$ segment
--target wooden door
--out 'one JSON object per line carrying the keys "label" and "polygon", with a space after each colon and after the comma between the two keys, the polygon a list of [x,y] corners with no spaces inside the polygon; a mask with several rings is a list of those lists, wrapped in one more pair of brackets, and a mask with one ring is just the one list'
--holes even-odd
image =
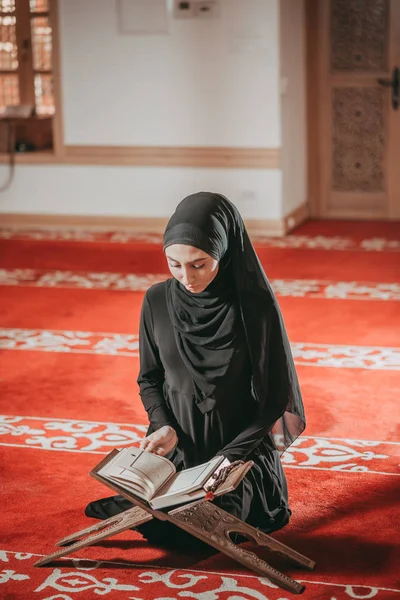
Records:
{"label": "wooden door", "polygon": [[396,107],[399,92],[396,80],[400,66],[400,0],[308,0],[307,7],[308,121],[309,135],[309,183],[312,214],[324,218],[375,219],[400,219],[400,106]]}

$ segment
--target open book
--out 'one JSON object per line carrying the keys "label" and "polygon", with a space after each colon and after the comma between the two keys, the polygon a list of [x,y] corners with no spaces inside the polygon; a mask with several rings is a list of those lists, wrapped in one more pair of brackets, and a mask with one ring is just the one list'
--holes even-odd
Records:
{"label": "open book", "polygon": [[207,489],[214,481],[212,477],[219,467],[225,466],[230,463],[222,456],[218,456],[201,465],[178,472],[173,463],[166,458],[134,447],[129,447],[121,450],[106,464],[97,471],[98,475],[116,483],[134,495],[146,501],[154,509],[159,509],[200,499],[206,495]]}

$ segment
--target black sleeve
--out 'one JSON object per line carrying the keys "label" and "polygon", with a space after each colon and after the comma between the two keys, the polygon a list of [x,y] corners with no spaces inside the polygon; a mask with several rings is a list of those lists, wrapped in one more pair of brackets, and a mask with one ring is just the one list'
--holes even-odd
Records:
{"label": "black sleeve", "polygon": [[273,451],[274,446],[269,434],[275,422],[281,415],[277,415],[276,419],[271,425],[266,425],[264,418],[260,415],[251,425],[244,430],[233,440],[222,449],[218,454],[222,455],[232,462],[236,460],[241,460],[246,461],[251,452],[258,446],[261,441],[265,441]]}
{"label": "black sleeve", "polygon": [[272,449],[275,449],[270,433],[276,422],[284,412],[283,404],[276,400],[275,396],[280,396],[280,382],[281,376],[280,369],[284,359],[280,351],[282,343],[279,333],[279,323],[277,314],[275,310],[270,313],[270,317],[263,325],[264,351],[268,352],[268,376],[269,384],[268,389],[263,394],[257,382],[253,380],[253,389],[257,400],[258,410],[252,421],[246,425],[240,433],[219,452],[231,461],[238,460],[246,460],[250,453],[263,441]]}
{"label": "black sleeve", "polygon": [[158,349],[154,337],[152,310],[146,294],[142,307],[140,321],[139,340],[140,370],[137,382],[138,382],[140,390],[140,394],[144,407],[147,412],[151,427],[156,431],[167,424],[176,429],[176,423],[174,417],[165,402],[163,391],[165,376],[164,368],[160,359]]}

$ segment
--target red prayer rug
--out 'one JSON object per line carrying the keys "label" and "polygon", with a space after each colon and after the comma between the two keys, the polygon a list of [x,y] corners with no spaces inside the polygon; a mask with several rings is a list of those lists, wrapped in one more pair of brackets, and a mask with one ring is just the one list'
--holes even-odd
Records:
{"label": "red prayer rug", "polygon": [[[91,600],[102,597],[112,600],[251,600],[287,600],[293,596],[219,553],[169,552],[149,545],[139,534],[130,530],[46,567],[34,568],[33,563],[53,550],[55,541],[92,523],[82,512],[88,501],[109,494],[107,489],[87,475],[90,469],[111,449],[137,442],[146,432],[146,418],[137,390],[139,312],[145,289],[168,275],[158,235],[123,232],[96,233],[79,230],[15,231],[0,229],[0,429],[2,513],[0,519],[0,599]],[[315,571],[309,573],[287,562],[270,562],[306,586],[303,598],[335,600],[363,599],[400,600],[398,525],[400,458],[398,403],[400,392],[400,233],[398,224],[311,221],[286,238],[254,238],[256,248],[281,305],[301,383],[308,420],[306,431],[283,456],[293,514],[290,524],[273,536],[318,562]],[[268,561],[268,552],[257,550]]]}

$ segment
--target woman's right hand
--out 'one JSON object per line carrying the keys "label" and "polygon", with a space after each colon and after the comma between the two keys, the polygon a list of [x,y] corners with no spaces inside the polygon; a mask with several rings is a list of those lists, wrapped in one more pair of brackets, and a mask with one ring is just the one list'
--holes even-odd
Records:
{"label": "woman's right hand", "polygon": [[178,443],[178,438],[175,430],[170,426],[164,426],[154,432],[144,439],[140,444],[140,449],[159,455],[164,456],[173,450]]}

